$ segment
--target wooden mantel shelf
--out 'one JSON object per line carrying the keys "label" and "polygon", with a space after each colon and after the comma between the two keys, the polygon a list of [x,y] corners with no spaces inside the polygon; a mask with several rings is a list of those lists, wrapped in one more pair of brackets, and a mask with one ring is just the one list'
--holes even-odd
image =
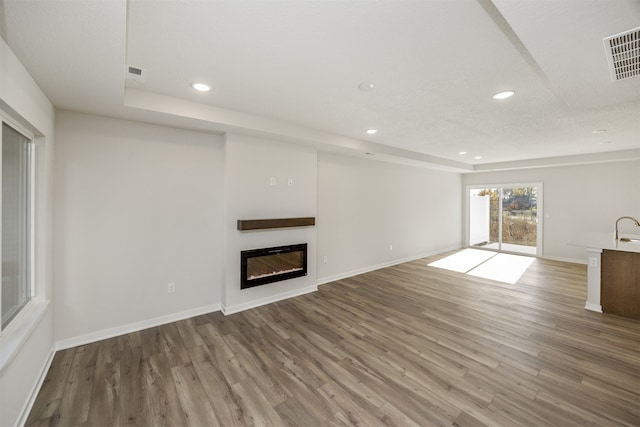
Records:
{"label": "wooden mantel shelf", "polygon": [[296,218],[265,219],[243,220],[237,220],[237,229],[242,231],[268,229],[294,227],[315,226],[315,217],[300,217]]}

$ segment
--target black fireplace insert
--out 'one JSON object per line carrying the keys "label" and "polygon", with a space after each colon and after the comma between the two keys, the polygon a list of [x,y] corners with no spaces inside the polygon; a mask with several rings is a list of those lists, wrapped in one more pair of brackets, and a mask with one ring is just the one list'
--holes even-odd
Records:
{"label": "black fireplace insert", "polygon": [[241,251],[241,289],[251,288],[257,286],[307,275],[307,243],[284,246]]}

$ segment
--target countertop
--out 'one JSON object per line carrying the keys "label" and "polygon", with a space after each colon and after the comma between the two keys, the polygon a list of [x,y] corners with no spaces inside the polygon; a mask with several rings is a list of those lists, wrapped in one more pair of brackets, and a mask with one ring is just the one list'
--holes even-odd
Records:
{"label": "countertop", "polygon": [[[571,240],[568,244],[572,246],[576,246],[595,249],[615,250],[619,251],[640,253],[640,243],[625,242],[615,241],[613,232],[587,232]],[[624,237],[640,239],[640,236],[636,235],[620,233],[620,237]]]}

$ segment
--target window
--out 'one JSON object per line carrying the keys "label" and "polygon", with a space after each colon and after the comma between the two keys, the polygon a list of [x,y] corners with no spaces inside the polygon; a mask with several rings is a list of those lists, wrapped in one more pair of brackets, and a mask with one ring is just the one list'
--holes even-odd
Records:
{"label": "window", "polygon": [[4,330],[17,315],[29,302],[32,296],[32,203],[32,181],[31,177],[32,155],[32,140],[8,124],[3,121],[2,125],[1,178],[2,185],[1,212],[1,224],[0,233],[2,238],[1,253],[2,262],[1,266],[2,278],[0,298],[1,330]]}

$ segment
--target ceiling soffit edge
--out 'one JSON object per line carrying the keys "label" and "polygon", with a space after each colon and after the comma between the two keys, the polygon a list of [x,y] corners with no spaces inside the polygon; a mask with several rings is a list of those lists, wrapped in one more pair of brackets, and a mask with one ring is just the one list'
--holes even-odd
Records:
{"label": "ceiling soffit edge", "polygon": [[632,161],[640,160],[640,149],[633,149],[631,150],[625,150],[577,155],[562,156],[545,158],[530,159],[517,161],[481,164],[475,165],[472,173],[514,170],[535,168],[568,166],[590,164]]}
{"label": "ceiling soffit edge", "polygon": [[147,111],[152,114],[161,114],[172,117],[171,125],[201,130],[204,126],[208,131],[221,132],[235,132],[270,138],[276,138],[290,142],[314,146],[320,150],[349,152],[355,155],[375,154],[378,160],[385,160],[397,163],[410,163],[432,168],[458,172],[469,172],[473,170],[473,165],[382,144],[332,134],[277,120],[185,100],[138,89],[125,88],[124,107]]}

